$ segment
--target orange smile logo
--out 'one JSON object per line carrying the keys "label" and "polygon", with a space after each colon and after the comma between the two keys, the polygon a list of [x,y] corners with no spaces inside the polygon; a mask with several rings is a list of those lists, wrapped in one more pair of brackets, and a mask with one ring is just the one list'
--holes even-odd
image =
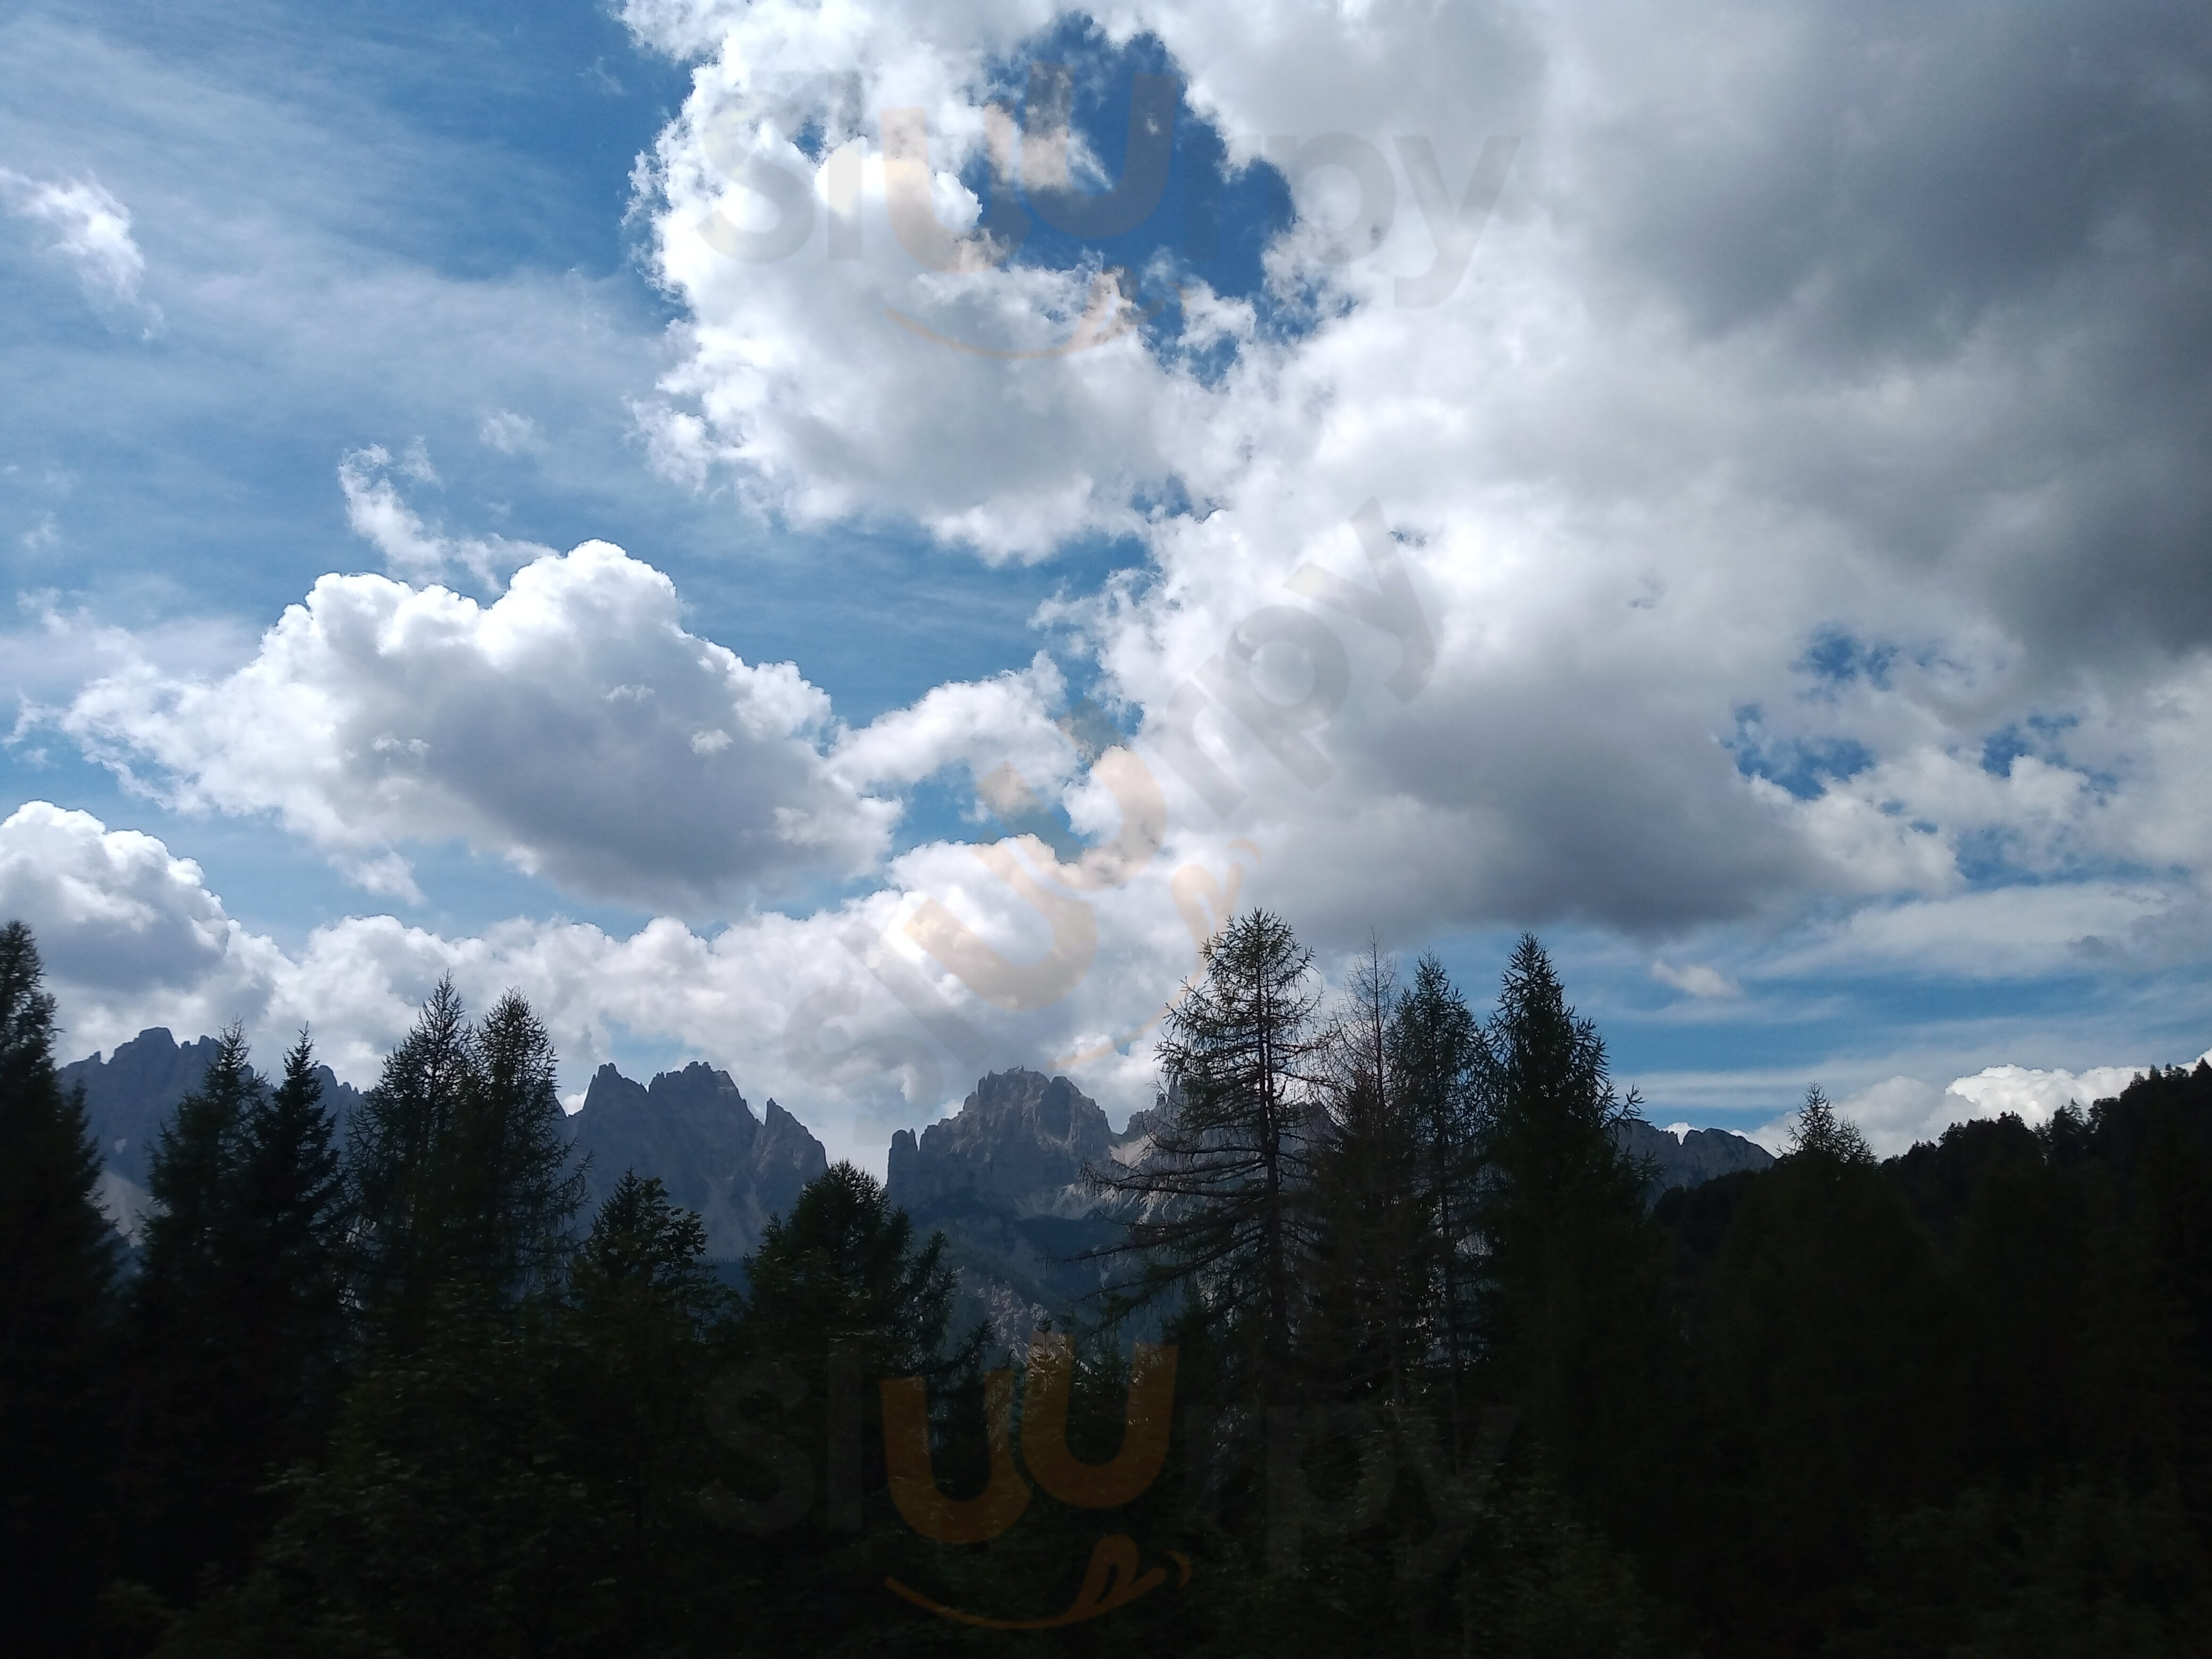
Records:
{"label": "orange smile logo", "polygon": [[[1032,1346],[1021,1430],[1022,1458],[1030,1477],[1054,1499],[1075,1508],[1103,1509],[1123,1506],[1143,1494],[1156,1480],[1167,1454],[1177,1354],[1174,1346],[1135,1345],[1121,1446],[1109,1462],[1091,1464],[1076,1459],[1067,1447],[1066,1429],[1073,1370],[1073,1341],[1064,1334],[1045,1334]],[[948,1498],[937,1485],[929,1449],[927,1388],[921,1377],[888,1379],[880,1384],[887,1469],[892,1502],[903,1519],[922,1535],[951,1546],[981,1542],[1004,1533],[1027,1510],[1032,1490],[1016,1466],[1013,1449],[1013,1374],[1002,1369],[986,1377],[985,1411],[990,1473],[982,1493],[963,1501]],[[1166,1582],[1164,1566],[1139,1573],[1139,1549],[1131,1538],[1116,1533],[1102,1539],[1093,1550],[1082,1585],[1065,1612],[1036,1620],[1000,1619],[951,1607],[891,1577],[884,1582],[892,1593],[940,1617],[981,1628],[1022,1630],[1054,1628],[1089,1620],[1127,1605]],[[1167,1552],[1179,1571],[1177,1587],[1188,1583],[1193,1567],[1186,1555]]]}

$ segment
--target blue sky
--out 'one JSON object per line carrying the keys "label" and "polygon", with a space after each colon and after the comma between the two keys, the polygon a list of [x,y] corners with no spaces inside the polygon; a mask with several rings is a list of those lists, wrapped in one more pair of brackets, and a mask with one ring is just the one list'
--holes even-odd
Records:
{"label": "blue sky", "polygon": [[[887,1124],[930,1120],[989,1065],[1060,1060],[1118,1114],[1149,1092],[1145,1022],[1190,963],[1193,927],[1227,895],[1283,908],[1333,967],[1365,943],[1440,953],[1480,1002],[1518,929],[1537,929],[1657,1118],[1762,1126],[1817,1078],[1893,1143],[1966,1109],[1948,1083],[2005,1064],[2069,1071],[2192,1058],[2211,1042],[2212,685],[2203,356],[2205,32],[2153,7],[2004,20],[1693,8],[1668,28],[1586,10],[1272,8],[1246,32],[1173,5],[1096,17],[1006,0],[924,11],[641,0],[608,7],[18,6],[0,36],[0,567],[15,603],[0,625],[13,732],[0,754],[0,902],[46,940],[75,1052],[155,1024],[315,1029],[360,1080],[440,972],[479,999],[520,983],[550,1012],[572,1075],[708,1057],[871,1159]],[[1081,843],[1110,839],[1127,787],[1160,792],[1138,865],[1094,880],[998,836],[983,798],[1010,763]],[[1141,166],[1131,98],[1163,75],[1176,101],[1160,197],[1125,228],[1071,233],[1071,213]],[[805,245],[771,261],[726,252],[777,219],[731,158],[748,153],[815,196]],[[1389,631],[1301,566],[1389,594],[1392,558],[1435,660],[1414,682]],[[1054,197],[1034,64],[1068,74],[1072,198]],[[1085,697],[1128,746],[1122,775],[1061,734]],[[925,172],[885,162],[901,109],[921,112]],[[1190,708],[1230,809],[1176,747]],[[916,1016],[913,975],[975,1044]]]}

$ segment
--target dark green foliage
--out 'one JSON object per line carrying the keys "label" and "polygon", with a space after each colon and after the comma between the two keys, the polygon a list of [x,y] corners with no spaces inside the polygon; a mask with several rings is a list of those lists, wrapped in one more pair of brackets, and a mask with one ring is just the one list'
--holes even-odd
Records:
{"label": "dark green foliage", "polygon": [[1577,1017],[1547,957],[1532,935],[1522,938],[1504,977],[1498,1009],[1486,1032],[1481,1109],[1474,1152],[1481,1165],[1469,1216],[1482,1253],[1475,1285],[1485,1379],[1493,1396],[1511,1401],[1574,1497],[1615,1527],[1648,1524],[1665,1450],[1666,1408],[1674,1367],[1673,1338],[1662,1299],[1666,1253],[1643,1203],[1649,1172],[1616,1147],[1615,1126],[1638,1111],[1634,1096],[1623,1102],[1611,1086],[1603,1042],[1590,1022]]}
{"label": "dark green foliage", "polygon": [[345,1164],[353,1229],[349,1254],[356,1299],[380,1322],[386,1340],[402,1347],[419,1340],[427,1327],[434,1288],[447,1271],[448,1194],[442,1189],[475,1056],[459,993],[446,980],[435,988],[407,1036],[385,1060],[378,1084],[368,1091],[349,1127]]}
{"label": "dark green foliage", "polygon": [[283,1081],[272,1091],[253,1073],[243,1034],[234,1027],[223,1032],[205,1077],[161,1131],[153,1156],[142,1269],[133,1286],[131,1358],[118,1487],[122,1537],[117,1565],[128,1582],[161,1601],[179,1601],[240,1573],[278,1510],[270,1485],[288,1465],[319,1449],[336,1403],[347,1346],[339,1252],[343,1220],[331,1123],[305,1034],[287,1055]]}
{"label": "dark green foliage", "polygon": [[1472,1430],[1474,1411],[1471,1371],[1479,1351],[1475,1206],[1481,1168],[1478,1150],[1486,1054],[1480,1026],[1435,956],[1425,956],[1416,965],[1413,983],[1389,1012],[1387,1033],[1388,1065],[1401,1092],[1417,1146],[1413,1190],[1425,1218],[1428,1263],[1434,1278],[1429,1334],[1435,1354],[1442,1363],[1449,1444],[1455,1468]]}
{"label": "dark green foliage", "polygon": [[60,1090],[52,1054],[54,1006],[30,930],[18,921],[0,929],[0,1559],[13,1591],[1,1628],[15,1651],[60,1651],[80,1645],[109,1525],[99,1511],[114,1429],[107,1387],[116,1239],[94,1200],[100,1168],[80,1099]]}
{"label": "dark green foliage", "polygon": [[583,1191],[581,1174],[570,1168],[550,1038],[522,997],[509,992],[475,1029],[469,1026],[458,994],[448,980],[437,986],[410,1034],[386,1060],[378,1085],[366,1095],[351,1131],[345,1164],[355,1225],[352,1253],[357,1297],[385,1342],[404,1349],[422,1339],[439,1285],[466,1279],[495,1301],[556,1283]]}
{"label": "dark green foliage", "polygon": [[[10,1152],[6,1420],[24,1480],[8,1489],[9,1540],[50,1578],[17,1602],[9,1650],[79,1650],[100,1577],[101,1652],[204,1656],[1070,1653],[1517,1655],[2159,1656],[2205,1651],[2212,1529],[2212,1068],[2160,1073],[2045,1127],[1973,1122],[1885,1164],[1814,1088],[1777,1164],[1648,1200],[1600,1040],[1533,938],[1520,942],[1486,1023],[1427,959],[1401,990],[1376,951],[1326,1021],[1307,954],[1279,919],[1261,915],[1225,929],[1170,1029],[1157,1161],[1097,1180],[1127,1227],[1125,1283],[1179,1347],[1174,1429],[1159,1479],[1121,1508],[1090,1510],[1035,1486],[1016,1524],[975,1543],[933,1541],[901,1519],[888,1488],[881,1382],[923,1379],[933,1480],[957,1504],[989,1479],[983,1330],[954,1332],[955,1271],[860,1170],[834,1166],[769,1226],[733,1291],[704,1267],[702,1224],[649,1179],[623,1177],[580,1242],[546,1034],[517,996],[471,1027],[448,985],[434,994],[356,1122],[341,1187],[304,1038],[273,1091],[255,1079],[236,1031],[165,1133],[125,1357],[102,1347],[109,1261],[81,1118],[52,1087],[47,1004],[21,931],[0,935],[0,1130]],[[1112,1297],[1077,1339],[1067,1449],[1101,1464],[1121,1447],[1131,1367]],[[1068,1608],[1102,1540],[1118,1534],[1159,1582],[1105,1616],[1039,1632],[974,1628],[909,1604],[886,1581],[982,1618],[1043,1619]],[[101,1415],[100,1375],[133,1380],[130,1428]]]}
{"label": "dark green foliage", "polygon": [[1942,1655],[1944,1659],[2157,1659],[2203,1653],[2212,1622],[2212,1559],[2170,1486],[2137,1493],[2106,1482],[2085,1480],[2052,1492],[1970,1490],[1946,1506],[1917,1509],[1877,1527],[1871,1540],[1873,1561],[1856,1610],[1825,1648],[1836,1659],[1875,1659],[1897,1654]]}

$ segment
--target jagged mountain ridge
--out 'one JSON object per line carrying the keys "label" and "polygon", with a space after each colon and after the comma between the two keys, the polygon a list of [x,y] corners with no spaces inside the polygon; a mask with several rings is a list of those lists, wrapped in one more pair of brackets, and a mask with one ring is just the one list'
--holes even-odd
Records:
{"label": "jagged mountain ridge", "polygon": [[987,1320],[997,1343],[1018,1350],[1046,1316],[1061,1316],[1098,1291],[1110,1267],[1082,1254],[1113,1242],[1120,1232],[1119,1206],[1087,1189],[1083,1171],[1129,1152],[1145,1135],[1140,1120],[1116,1134],[1102,1109],[1066,1079],[1017,1068],[982,1077],[956,1115],[915,1132],[897,1130],[889,1147],[886,1188],[889,1199],[908,1213],[919,1235],[943,1231],[961,1283],[961,1321]]}
{"label": "jagged mountain ridge", "polygon": [[568,1119],[573,1146],[589,1157],[586,1176],[592,1206],[603,1201],[627,1170],[660,1179],[674,1201],[699,1213],[707,1228],[709,1255],[732,1261],[754,1250],[769,1218],[787,1211],[803,1186],[828,1169],[823,1144],[772,1097],[757,1118],[726,1072],[695,1062],[641,1085],[607,1063],[594,1074],[581,1109]]}
{"label": "jagged mountain ridge", "polygon": [[[216,1049],[217,1039],[206,1035],[180,1045],[167,1028],[148,1028],[104,1056],[98,1052],[58,1068],[64,1090],[82,1086],[90,1128],[104,1166],[97,1196],[104,1212],[127,1239],[135,1236],[148,1199],[146,1188],[151,1152],[160,1130],[181,1100],[201,1085]],[[327,1066],[316,1067],[325,1097],[342,1125],[361,1099],[359,1091],[337,1079]]]}
{"label": "jagged mountain ridge", "polygon": [[[726,1073],[696,1062],[641,1085],[608,1064],[593,1077],[582,1109],[567,1119],[568,1133],[586,1164],[587,1200],[595,1208],[629,1169],[660,1178],[675,1200],[699,1212],[708,1227],[709,1254],[732,1261],[755,1249],[768,1217],[787,1209],[805,1183],[827,1169],[823,1145],[774,1099],[757,1118]],[[149,1028],[103,1056],[99,1052],[59,1068],[64,1088],[83,1087],[89,1125],[104,1165],[98,1194],[103,1208],[125,1237],[134,1237],[146,1203],[149,1160],[159,1131],[185,1096],[201,1085],[218,1041],[206,1035],[180,1045],[167,1028]],[[319,1066],[317,1071],[342,1133],[362,1094]]]}
{"label": "jagged mountain ridge", "polygon": [[[987,1318],[999,1342],[1018,1348],[1041,1318],[1063,1316],[1097,1289],[1110,1269],[1103,1261],[1079,1260],[1082,1252],[1112,1242],[1119,1232],[1127,1202],[1089,1191],[1084,1169],[1141,1158],[1165,1104],[1133,1115],[1125,1130],[1114,1132],[1104,1111],[1066,1078],[1017,1068],[984,1076],[955,1115],[915,1133],[900,1129],[891,1139],[887,1163],[887,1194],[912,1217],[918,1233],[942,1231],[961,1275],[963,1316]],[[1674,1132],[1634,1120],[1622,1127],[1618,1138],[1625,1152],[1650,1160],[1655,1170],[1650,1194],[1772,1163],[1771,1154],[1743,1137],[1715,1128]]]}
{"label": "jagged mountain ridge", "polygon": [[1674,1131],[1638,1120],[1622,1125],[1615,1139],[1632,1157],[1648,1158],[1656,1167],[1650,1191],[1654,1198],[1672,1187],[1692,1187],[1728,1174],[1764,1169],[1774,1162],[1773,1154],[1743,1136],[1717,1128],[1688,1129],[1679,1136]]}

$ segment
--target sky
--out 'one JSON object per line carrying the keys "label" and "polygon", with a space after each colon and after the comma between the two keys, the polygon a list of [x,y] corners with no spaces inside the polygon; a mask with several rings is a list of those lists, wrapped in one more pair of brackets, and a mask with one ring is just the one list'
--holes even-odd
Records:
{"label": "sky", "polygon": [[865,1164],[1005,1066],[1061,1070],[1119,1117],[1152,1098],[1159,1018],[1227,913],[1279,911],[1338,984],[1358,953],[1437,954],[1480,1009],[1520,932],[1536,932],[1649,1117],[1764,1134],[1817,1082],[1887,1152],[1968,1115],[2048,1114],[2212,1045],[2212,16],[2196,7],[1312,3],[1057,9],[1037,0],[639,0],[539,5],[25,3],[0,17],[0,912],[35,927],[72,1058],[162,1024],[187,1037],[237,1020],[269,1054],[304,1024],[338,1074],[363,1085],[441,975],[476,1006],[520,988],[553,1030],[571,1103],[605,1062],[635,1075],[703,1058]]}

